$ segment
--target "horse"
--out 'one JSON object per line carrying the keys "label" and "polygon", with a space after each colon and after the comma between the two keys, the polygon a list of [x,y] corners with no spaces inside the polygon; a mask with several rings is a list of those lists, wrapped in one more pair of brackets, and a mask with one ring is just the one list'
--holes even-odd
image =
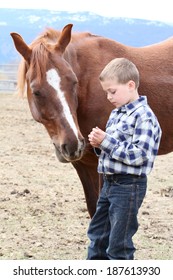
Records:
{"label": "horse", "polygon": [[88,32],[72,32],[72,28],[73,24],[67,24],[61,31],[50,28],[45,29],[30,45],[27,45],[22,37],[18,33],[10,32],[15,47],[21,56],[18,79],[18,86],[19,92],[23,95],[26,90],[27,98],[31,113],[34,119],[44,125],[50,137],[55,148],[56,155],[60,162],[71,163],[76,170],[82,184],[86,200],[87,207],[90,217],[94,215],[102,178],[98,175],[97,170],[98,159],[88,141],[88,135],[93,127],[97,126],[104,130],[110,113],[113,108],[102,89],[98,78],[100,73],[107,63],[117,57],[126,57],[135,63],[139,70],[140,74],[140,82],[139,93],[147,96],[149,104],[155,113],[160,123],[163,132],[158,154],[161,155],[169,153],[173,151],[173,38],[169,38],[164,41],[155,44],[142,47],[134,47],[125,45],[105,37],[95,35]]}

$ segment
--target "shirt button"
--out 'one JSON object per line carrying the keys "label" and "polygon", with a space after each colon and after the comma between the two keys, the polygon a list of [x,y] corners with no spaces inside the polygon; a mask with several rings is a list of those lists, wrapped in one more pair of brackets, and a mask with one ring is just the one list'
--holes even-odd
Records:
{"label": "shirt button", "polygon": [[123,131],[127,130],[128,126],[126,125],[124,125],[122,129],[123,129]]}

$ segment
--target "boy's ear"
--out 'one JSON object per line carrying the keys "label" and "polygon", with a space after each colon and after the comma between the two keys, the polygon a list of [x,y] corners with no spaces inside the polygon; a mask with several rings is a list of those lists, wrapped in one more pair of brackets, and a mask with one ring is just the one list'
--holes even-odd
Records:
{"label": "boy's ear", "polygon": [[136,87],[136,85],[134,81],[132,80],[130,80],[128,84],[129,84],[129,88],[131,89],[135,89]]}

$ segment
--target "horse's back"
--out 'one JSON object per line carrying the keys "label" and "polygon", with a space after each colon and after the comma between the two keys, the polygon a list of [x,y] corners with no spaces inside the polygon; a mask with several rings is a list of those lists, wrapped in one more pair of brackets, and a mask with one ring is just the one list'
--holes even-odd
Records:
{"label": "horse's back", "polygon": [[[173,115],[172,111],[173,105],[173,96],[172,92],[173,86],[173,37],[159,43],[142,47],[137,47],[127,46],[113,40],[107,38],[96,36],[89,36],[79,45],[77,50],[81,73],[85,73],[82,78],[81,84],[83,85],[83,91],[86,92],[88,99],[88,106],[87,108],[88,112],[86,117],[94,115],[99,117],[96,118],[96,122],[103,123],[104,127],[105,122],[98,121],[104,113],[108,117],[110,110],[110,106],[103,95],[98,80],[99,75],[101,71],[108,62],[117,57],[126,57],[135,63],[140,73],[140,82],[139,93],[147,96],[150,105],[158,118],[162,128],[163,134],[159,154],[164,154],[173,150],[172,146],[173,132],[172,128],[173,120]],[[93,99],[95,113],[92,112],[91,101]],[[100,111],[100,104],[103,104],[102,109],[102,114]],[[98,105],[98,99],[101,101]]]}

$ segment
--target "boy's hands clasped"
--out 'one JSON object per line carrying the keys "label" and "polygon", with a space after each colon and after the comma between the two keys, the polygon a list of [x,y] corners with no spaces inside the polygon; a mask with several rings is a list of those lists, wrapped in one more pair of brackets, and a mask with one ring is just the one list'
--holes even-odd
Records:
{"label": "boy's hands clasped", "polygon": [[89,141],[92,146],[95,147],[99,147],[104,138],[105,138],[106,134],[104,131],[97,127],[95,127],[95,129],[94,127],[88,136]]}

